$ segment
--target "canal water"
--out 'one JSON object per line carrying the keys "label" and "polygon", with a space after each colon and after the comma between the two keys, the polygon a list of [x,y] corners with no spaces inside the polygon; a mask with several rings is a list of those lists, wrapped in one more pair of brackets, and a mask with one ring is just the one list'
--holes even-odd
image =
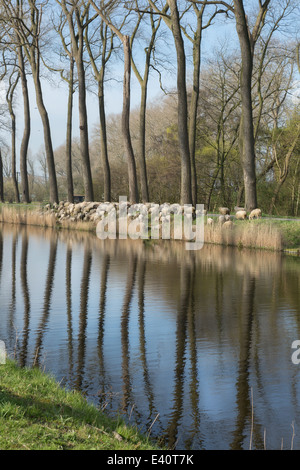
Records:
{"label": "canal water", "polygon": [[68,388],[82,391],[88,399],[113,417],[120,413],[129,422],[171,449],[250,449],[279,449],[300,448],[300,366],[292,362],[292,343],[300,338],[300,259],[279,254],[260,251],[248,251],[209,245],[198,251],[186,251],[184,243],[168,241],[153,243],[125,240],[100,240],[94,235],[76,232],[6,225],[0,227],[0,340],[5,341],[9,354],[22,365],[38,365],[52,374]]}

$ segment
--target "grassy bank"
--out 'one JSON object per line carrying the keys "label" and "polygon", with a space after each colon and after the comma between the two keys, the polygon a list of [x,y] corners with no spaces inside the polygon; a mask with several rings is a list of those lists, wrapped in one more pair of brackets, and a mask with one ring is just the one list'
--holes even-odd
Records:
{"label": "grassy bank", "polygon": [[63,388],[51,377],[36,368],[32,369],[18,367],[14,362],[10,361],[0,366],[0,450],[61,450],[136,450],[157,449],[146,436],[141,435],[136,428],[127,426],[121,421],[113,421],[87,402],[79,392],[68,392]]}

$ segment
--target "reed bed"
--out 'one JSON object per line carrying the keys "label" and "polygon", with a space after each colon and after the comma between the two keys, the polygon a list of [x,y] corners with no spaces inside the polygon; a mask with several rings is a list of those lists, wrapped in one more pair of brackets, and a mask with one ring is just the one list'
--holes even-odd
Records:
{"label": "reed bed", "polygon": [[279,229],[270,223],[258,224],[252,221],[248,221],[243,223],[237,223],[230,227],[226,227],[219,224],[209,225],[205,225],[204,238],[205,243],[210,243],[231,246],[235,246],[239,248],[249,248],[266,249],[276,251],[281,251],[283,248],[283,240],[282,235]]}
{"label": "reed bed", "polygon": [[68,230],[73,230],[89,232],[95,232],[95,223],[94,223],[90,221],[78,221],[64,220],[59,223],[62,228]]}
{"label": "reed bed", "polygon": [[56,220],[54,215],[46,213],[41,210],[28,210],[27,208],[17,207],[1,207],[0,214],[0,223],[6,223],[24,225],[29,225],[47,227],[56,227]]}
{"label": "reed bed", "polygon": [[5,223],[23,225],[27,225],[44,227],[51,228],[58,228],[58,227],[69,230],[90,231],[95,231],[95,225],[91,222],[65,220],[58,222],[55,216],[55,214],[46,212],[41,209],[34,209],[30,210],[25,207],[2,207],[0,211],[0,223]]}

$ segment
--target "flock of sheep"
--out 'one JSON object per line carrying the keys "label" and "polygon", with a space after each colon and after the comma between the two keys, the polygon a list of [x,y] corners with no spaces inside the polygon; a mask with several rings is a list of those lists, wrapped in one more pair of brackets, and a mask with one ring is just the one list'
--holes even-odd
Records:
{"label": "flock of sheep", "polygon": [[[232,217],[230,215],[230,211],[228,208],[224,207],[220,207],[219,210],[220,215],[219,215],[218,219],[218,223],[224,226],[225,227],[232,227],[233,225]],[[240,220],[246,220],[247,218],[247,212],[244,208],[238,207],[234,207],[235,213],[235,219]],[[261,209],[255,209],[250,212],[249,216],[249,220],[252,220],[256,218],[261,218],[262,214]],[[211,226],[214,222],[214,218],[213,220],[210,216],[207,220],[207,224]]]}

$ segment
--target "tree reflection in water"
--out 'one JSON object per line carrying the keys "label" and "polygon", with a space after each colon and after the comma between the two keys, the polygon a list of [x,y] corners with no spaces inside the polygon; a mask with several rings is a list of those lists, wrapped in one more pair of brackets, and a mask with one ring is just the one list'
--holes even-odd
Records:
{"label": "tree reflection in water", "polygon": [[[30,329],[30,296],[28,284],[28,272],[27,268],[28,252],[28,236],[26,228],[22,234],[22,247],[20,269],[21,284],[22,288],[24,303],[24,315],[23,338],[23,342],[22,347],[20,353],[20,362],[21,366],[25,366],[27,361],[27,354],[29,337]],[[14,235],[13,245],[12,268],[13,274],[15,270],[16,243],[15,234]],[[14,290],[14,274],[13,279],[12,285]]]}
{"label": "tree reflection in water", "polygon": [[35,349],[34,360],[33,364],[38,366],[40,361],[42,349],[42,345],[46,327],[49,319],[51,302],[51,298],[53,287],[55,270],[57,251],[57,244],[58,242],[57,235],[54,233],[50,240],[50,245],[48,267],[45,289],[43,310],[40,323],[38,329]]}
{"label": "tree reflection in water", "polygon": [[144,431],[151,429],[152,435],[171,448],[184,449],[218,448],[239,449],[248,448],[252,421],[251,389],[254,395],[253,448],[263,448],[264,428],[268,430],[267,438],[269,445],[280,448],[281,438],[290,435],[290,424],[299,417],[299,375],[290,361],[290,345],[300,332],[299,311],[300,268],[298,259],[290,259],[274,253],[238,251],[230,248],[207,246],[198,252],[186,252],[183,244],[166,242],[150,245],[137,241],[101,241],[88,234],[3,226],[0,232],[0,337],[7,340],[8,349],[16,353],[21,365],[43,365],[71,387],[84,391],[87,397],[109,412],[121,412]]}

